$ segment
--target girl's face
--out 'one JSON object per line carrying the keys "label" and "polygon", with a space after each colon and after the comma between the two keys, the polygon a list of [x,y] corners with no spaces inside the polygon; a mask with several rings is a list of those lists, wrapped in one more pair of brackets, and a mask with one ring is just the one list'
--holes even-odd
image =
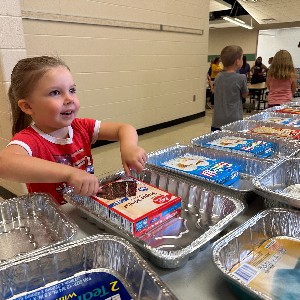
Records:
{"label": "girl's face", "polygon": [[65,138],[68,132],[68,127],[72,122],[76,116],[80,107],[79,100],[76,93],[76,86],[69,70],[63,66],[57,66],[59,67],[54,67],[48,70],[38,81],[33,92],[25,100],[27,104],[27,109],[26,113],[30,114],[37,127],[44,132],[60,138]]}

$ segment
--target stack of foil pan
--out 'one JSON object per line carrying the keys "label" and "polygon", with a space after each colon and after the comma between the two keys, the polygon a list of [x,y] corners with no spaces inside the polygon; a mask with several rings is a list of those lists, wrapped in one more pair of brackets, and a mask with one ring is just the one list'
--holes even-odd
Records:
{"label": "stack of foil pan", "polygon": [[[0,266],[0,299],[9,299],[28,300],[43,299],[47,300],[54,299],[123,299],[133,299],[146,300],[150,299],[173,300],[177,299],[137,252],[128,242],[118,237],[107,235],[95,235],[90,237],[63,245],[53,246],[46,250],[24,255],[22,259],[15,259],[4,265]],[[124,287],[131,297],[123,297],[120,293],[125,291],[120,287]],[[114,280],[109,282],[106,278]]]}
{"label": "stack of foil pan", "polygon": [[297,121],[298,120],[300,119],[300,116],[292,114],[287,113],[269,112],[264,111],[253,115],[251,115],[245,118],[244,120],[250,120],[259,121],[270,122],[275,123],[273,122],[268,120],[271,118],[291,118]]}
{"label": "stack of foil pan", "polygon": [[239,121],[233,122],[228,124],[221,127],[222,130],[226,131],[239,132],[252,134],[257,139],[261,139],[260,137],[268,136],[274,138],[282,138],[286,140],[295,140],[295,141],[299,140],[299,137],[293,139],[292,137],[280,137],[279,135],[271,134],[267,135],[265,134],[251,133],[250,130],[251,130],[258,127],[268,127],[277,129],[281,129],[300,130],[292,125],[278,124],[264,121],[250,120],[241,120]]}
{"label": "stack of foil pan", "polygon": [[[252,157],[244,157],[235,153],[222,151],[215,149],[196,147],[189,145],[183,145],[177,144],[177,145],[156,151],[149,154],[147,164],[152,168],[163,170],[178,175],[176,176],[186,177],[201,183],[201,185],[214,190],[219,193],[231,196],[242,200],[247,201],[254,197],[254,187],[251,180],[273,164],[273,162]],[[185,154],[189,154],[203,156],[211,159],[215,159],[241,166],[241,178],[229,186],[222,185],[215,182],[209,181],[198,176],[194,176],[184,172],[169,168],[160,166],[161,163],[168,161],[177,157],[185,155]]]}
{"label": "stack of foil pan", "polygon": [[287,108],[293,108],[297,110],[299,110],[299,114],[300,112],[300,102],[295,101],[291,101],[291,102],[286,103],[279,106],[270,107],[270,108],[263,110],[266,112],[275,112],[282,109]]}
{"label": "stack of foil pan", "polygon": [[[70,191],[65,194],[65,199],[72,204],[78,207],[88,219],[109,232],[112,232],[127,239],[139,249],[143,255],[147,257],[156,265],[163,268],[175,268],[183,266],[189,259],[194,257],[199,251],[203,249],[225,228],[238,216],[243,213],[246,208],[245,204],[241,201],[232,197],[227,196],[223,196],[209,189],[199,181],[195,181],[169,174],[159,170],[144,169],[141,174],[132,174],[135,178],[181,197],[182,201],[182,206],[181,215],[173,218],[162,224],[138,238],[134,236],[110,221],[102,215],[101,205],[96,201],[88,197],[82,197],[74,194]],[[101,179],[99,183],[104,184],[126,177],[124,172],[118,172]]]}
{"label": "stack of foil pan", "polygon": [[49,246],[66,242],[73,239],[77,232],[77,227],[60,209],[52,197],[47,194],[37,193],[33,193],[3,201],[0,204],[0,262],[3,264],[8,260],[34,250],[37,251]]}
{"label": "stack of foil pan", "polygon": [[[267,286],[269,286],[269,293],[263,291],[253,285],[249,284],[254,278],[249,279],[252,276],[259,276],[259,272],[255,273],[253,269],[249,268],[247,273],[246,267],[244,274],[233,272],[232,268],[238,264],[254,256],[254,250],[270,239],[275,238],[284,239],[293,242],[300,242],[300,211],[292,210],[281,208],[272,208],[259,213],[244,223],[215,242],[212,248],[212,254],[213,262],[233,289],[237,294],[239,299],[300,299],[299,278],[299,263],[289,269],[284,270],[284,265],[282,265],[283,269],[279,269],[276,276],[272,270],[272,263],[263,265],[257,262],[257,269],[263,268],[262,274],[266,271],[270,276]],[[299,293],[297,298],[282,297],[282,293],[291,293]],[[300,254],[300,247],[294,248],[294,254],[299,260]],[[283,252],[277,256],[272,257],[269,261],[278,259]],[[296,274],[296,281],[292,282],[292,274]],[[287,274],[284,276],[279,278],[278,274]],[[281,284],[276,284],[276,280],[279,280]],[[271,267],[270,271],[263,269]],[[282,285],[287,288],[282,290]]]}
{"label": "stack of foil pan", "polygon": [[[300,149],[299,144],[297,141],[275,138],[271,136],[265,135],[261,135],[239,132],[235,132],[227,130],[223,130],[221,131],[217,131],[204,135],[195,138],[191,140],[192,145],[202,147],[206,147],[205,144],[212,141],[229,136],[236,137],[240,137],[248,139],[254,139],[264,141],[271,142],[275,144],[274,153],[269,157],[263,159],[265,160],[269,160],[274,162],[282,158],[294,156],[298,153]],[[221,151],[235,153],[230,150],[225,148]],[[245,157],[249,156],[250,154],[245,152],[243,155]],[[243,127],[242,121],[238,121]]]}
{"label": "stack of foil pan", "polygon": [[297,198],[297,194],[290,194],[286,192],[287,188],[295,185],[300,184],[300,158],[286,158],[279,161],[260,175],[253,179],[253,184],[254,184],[256,193],[260,195],[266,199],[264,204],[268,207],[289,206],[300,208],[300,193]]}

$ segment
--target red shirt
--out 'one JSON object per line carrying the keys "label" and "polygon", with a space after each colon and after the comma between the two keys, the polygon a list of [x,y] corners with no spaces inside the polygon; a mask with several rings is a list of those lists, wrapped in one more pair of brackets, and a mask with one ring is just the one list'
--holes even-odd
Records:
{"label": "red shirt", "polygon": [[[30,156],[36,157],[47,160],[72,166],[86,171],[90,173],[94,173],[93,162],[91,151],[91,144],[97,141],[100,125],[100,121],[89,119],[82,119],[76,118],[69,127],[69,138],[63,139],[55,138],[41,131],[34,125],[30,126],[16,134],[8,145],[15,144],[23,147],[27,151]],[[51,194],[58,203],[62,204],[66,203],[62,195],[62,191],[68,184],[64,182],[59,183],[34,183],[26,184],[27,186],[28,192],[41,192]]]}

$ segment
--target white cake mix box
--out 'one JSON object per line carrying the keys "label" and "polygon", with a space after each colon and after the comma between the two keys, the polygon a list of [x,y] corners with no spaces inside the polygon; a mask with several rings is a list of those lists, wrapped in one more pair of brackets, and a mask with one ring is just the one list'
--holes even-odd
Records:
{"label": "white cake mix box", "polygon": [[[135,179],[136,187],[136,195],[132,191],[132,186],[123,191],[124,192],[124,196],[119,197],[121,193],[120,190],[120,183],[123,180],[119,180],[115,182],[117,192],[115,194],[119,196],[111,200],[113,192],[109,193],[109,199],[105,199],[105,195],[93,196],[91,197],[107,209],[107,218],[114,223],[131,233],[135,236],[139,236],[143,234],[147,231],[157,226],[172,217],[179,214],[181,210],[181,198],[175,195],[157,188],[141,181]],[[114,182],[108,184],[114,190]],[[127,193],[129,189],[131,193]]]}
{"label": "white cake mix box", "polygon": [[265,241],[262,245],[255,249],[243,260],[232,268],[231,272],[241,280],[247,286],[273,299],[300,299],[300,243],[299,239],[288,237],[276,237]]}

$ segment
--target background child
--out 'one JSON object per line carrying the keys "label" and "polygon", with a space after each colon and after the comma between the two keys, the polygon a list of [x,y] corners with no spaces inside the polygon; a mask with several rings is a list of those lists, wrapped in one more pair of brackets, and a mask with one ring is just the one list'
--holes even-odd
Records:
{"label": "background child", "polygon": [[251,71],[252,75],[251,80],[251,84],[255,84],[264,82],[266,81],[265,76],[265,75],[267,71],[267,67],[262,63],[262,57],[260,56],[255,60],[255,64],[252,66]]}
{"label": "background child", "polygon": [[275,55],[272,61],[272,63],[268,71],[266,83],[269,91],[268,96],[268,106],[270,107],[283,104],[292,100],[293,96],[296,91],[297,87],[297,77],[294,66],[292,58],[290,54],[287,50],[279,50]]}
{"label": "background child", "polygon": [[243,65],[243,49],[239,46],[232,45],[224,47],[221,53],[221,58],[224,68],[217,76],[214,83],[214,88],[215,102],[211,131],[220,130],[220,127],[232,122],[243,119],[243,110],[242,97],[246,98],[248,94],[247,79],[245,75],[235,72]]}
{"label": "background child", "polygon": [[219,72],[223,71],[222,70],[222,66],[220,64],[220,57],[217,57],[212,61],[211,66],[211,74],[210,76],[212,81],[214,81]]}
{"label": "background child", "polygon": [[[97,120],[76,118],[80,106],[76,91],[76,86],[69,68],[60,58],[45,56],[21,59],[14,68],[11,75],[11,85],[9,89],[9,99],[11,104],[13,120],[12,132],[14,136],[4,151],[12,155],[20,155],[31,156],[74,167],[84,170],[92,174],[94,173],[91,149],[91,144],[99,140],[116,140],[120,141],[121,160],[126,174],[130,176],[130,168],[135,168],[139,173],[144,168],[147,156],[144,150],[137,145],[138,139],[136,131],[130,124],[102,122]],[[28,192],[46,192],[52,195],[58,203],[64,204],[62,192],[66,186],[67,182],[53,183],[48,183],[44,180],[48,175],[46,170],[38,183],[27,183]],[[95,178],[87,178],[93,182]]]}

